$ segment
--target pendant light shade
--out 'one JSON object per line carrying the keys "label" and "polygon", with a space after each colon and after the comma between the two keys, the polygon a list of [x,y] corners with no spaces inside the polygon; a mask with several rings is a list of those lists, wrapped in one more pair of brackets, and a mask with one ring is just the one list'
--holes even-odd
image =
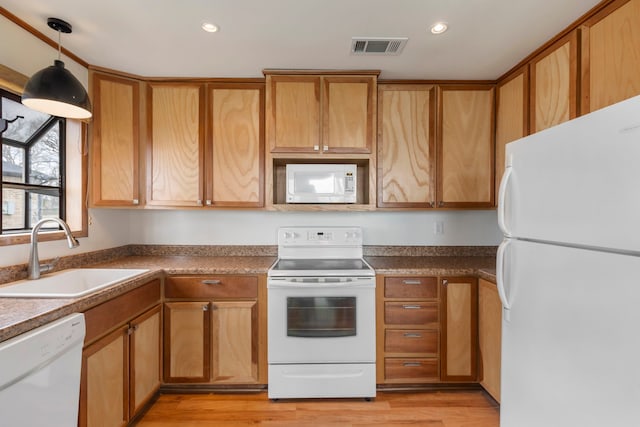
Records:
{"label": "pendant light shade", "polygon": [[[54,64],[37,72],[27,81],[22,94],[22,103],[32,109],[56,116],[77,119],[87,119],[92,116],[91,105],[88,94],[78,79],[64,67],[64,63],[59,59],[54,61]],[[71,25],[57,18],[48,18],[48,25],[58,31],[60,37],[60,32],[71,33]],[[60,57],[61,46],[59,41],[58,48]]]}

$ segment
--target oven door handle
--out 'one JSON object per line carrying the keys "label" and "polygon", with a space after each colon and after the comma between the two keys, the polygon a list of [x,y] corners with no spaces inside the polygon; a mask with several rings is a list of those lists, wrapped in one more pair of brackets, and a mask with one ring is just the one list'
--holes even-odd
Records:
{"label": "oven door handle", "polygon": [[344,281],[334,281],[303,282],[280,278],[272,278],[268,279],[267,288],[275,289],[280,288],[318,288],[322,289],[333,288],[368,288],[375,287],[375,278],[350,278]]}

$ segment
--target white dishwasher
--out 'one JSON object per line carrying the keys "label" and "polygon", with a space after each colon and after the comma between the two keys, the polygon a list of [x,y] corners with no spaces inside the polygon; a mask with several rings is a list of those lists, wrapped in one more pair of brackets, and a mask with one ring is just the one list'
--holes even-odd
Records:
{"label": "white dishwasher", "polygon": [[0,424],[4,426],[19,427],[47,426],[52,427],[69,427],[77,425],[83,340],[85,335],[84,315],[76,313],[0,343]]}

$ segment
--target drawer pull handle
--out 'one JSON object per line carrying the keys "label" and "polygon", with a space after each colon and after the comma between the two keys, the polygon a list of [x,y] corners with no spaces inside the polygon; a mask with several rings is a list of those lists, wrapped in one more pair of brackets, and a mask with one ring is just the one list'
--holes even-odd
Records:
{"label": "drawer pull handle", "polygon": [[222,283],[221,280],[202,280],[202,282],[200,283],[207,285],[218,285]]}
{"label": "drawer pull handle", "polygon": [[405,332],[404,337],[409,338],[422,338],[422,334],[418,333],[406,333]]}
{"label": "drawer pull handle", "polygon": [[420,285],[421,283],[421,281],[419,280],[406,280],[406,279],[402,281],[403,284],[408,285]]}
{"label": "drawer pull handle", "polygon": [[422,366],[421,363],[417,362],[404,362],[403,365],[405,367],[420,367]]}
{"label": "drawer pull handle", "polygon": [[402,308],[405,309],[420,309],[423,308],[419,305],[402,305]]}

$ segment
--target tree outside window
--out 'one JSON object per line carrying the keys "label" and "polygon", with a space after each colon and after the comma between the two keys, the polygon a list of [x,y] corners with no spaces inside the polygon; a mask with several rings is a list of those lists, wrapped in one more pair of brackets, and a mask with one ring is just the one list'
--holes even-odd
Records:
{"label": "tree outside window", "polygon": [[65,134],[65,122],[63,118],[52,116],[32,110],[21,104],[19,96],[0,90],[2,101],[0,105],[0,117],[5,120],[6,129],[2,133],[2,194],[0,198],[2,202],[2,234],[23,233],[31,229],[38,220],[49,217],[58,217],[64,219],[64,158]]}

